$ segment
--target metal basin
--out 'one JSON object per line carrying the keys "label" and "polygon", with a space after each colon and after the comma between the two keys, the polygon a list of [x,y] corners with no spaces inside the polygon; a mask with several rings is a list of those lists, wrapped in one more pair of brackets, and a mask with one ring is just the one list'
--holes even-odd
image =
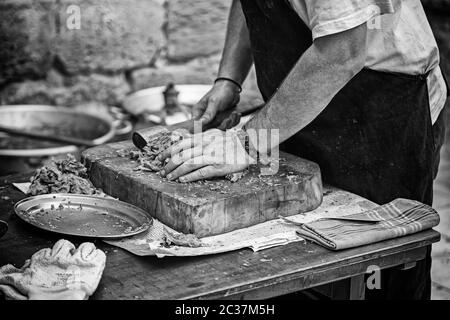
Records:
{"label": "metal basin", "polygon": [[[153,87],[137,91],[125,97],[123,104],[124,109],[130,113],[136,115],[140,114],[144,112],[154,113],[162,110],[164,106],[164,99],[163,92],[167,86],[160,86],[158,87]],[[187,104],[194,104],[198,102],[202,96],[206,94],[211,89],[211,85],[182,84],[175,87],[179,92],[178,99],[180,103]]]}
{"label": "metal basin", "polygon": [[[43,133],[64,135],[92,140],[96,143],[101,144],[106,142],[114,136],[114,131],[112,119],[104,118],[94,115],[74,110],[64,107],[56,107],[41,105],[8,105],[4,106],[0,106],[0,124],[21,129],[33,130]],[[15,157],[38,157],[77,152],[78,148],[73,145],[65,145],[52,142],[34,140],[26,138],[10,137],[0,132],[0,156]]]}
{"label": "metal basin", "polygon": [[[114,137],[115,131],[112,118],[105,116],[99,116],[63,107],[57,107],[42,105],[6,105],[0,107],[0,124],[25,130],[33,130],[43,133],[58,135],[64,135],[91,140],[98,144],[106,143]],[[78,158],[81,151],[77,146],[60,144],[52,142],[42,141],[20,137],[12,137],[0,132],[0,176],[10,174],[29,171],[41,166],[49,160],[49,157],[62,157],[69,153]]]}
{"label": "metal basin", "polygon": [[[123,106],[126,111],[134,115],[138,115],[144,112],[153,113],[160,111],[164,108],[164,99],[163,92],[166,88],[166,86],[160,86],[140,90],[126,96],[123,102]],[[188,105],[195,105],[212,87],[211,85],[195,84],[180,84],[175,86],[176,90],[179,91],[178,99],[180,103]],[[262,104],[263,101],[259,92],[245,91],[241,95],[241,99],[237,107],[238,111],[242,111],[248,108]]]}

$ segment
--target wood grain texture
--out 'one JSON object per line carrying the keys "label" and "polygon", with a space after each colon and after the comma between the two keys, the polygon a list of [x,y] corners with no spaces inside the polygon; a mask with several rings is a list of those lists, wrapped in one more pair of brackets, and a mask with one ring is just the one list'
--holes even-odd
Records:
{"label": "wood grain texture", "polygon": [[258,177],[259,168],[254,168],[240,180],[234,183],[223,179],[185,184],[164,180],[156,173],[136,171],[137,163],[125,157],[120,157],[117,151],[135,149],[130,142],[119,142],[88,149],[82,155],[89,172],[90,178],[96,187],[102,188],[107,194],[138,206],[167,225],[182,233],[193,233],[200,237],[218,234],[253,225],[275,218],[280,215],[287,216],[314,210],[322,203],[322,184],[319,165],[288,154],[280,153],[280,169],[276,175],[268,177]]}
{"label": "wood grain texture", "polygon": [[[184,258],[137,257],[128,252],[106,244],[99,240],[75,237],[64,237],[77,246],[83,242],[91,241],[107,254],[106,267],[97,290],[92,299],[208,299],[221,298],[244,299],[258,299],[274,297],[344,279],[365,273],[369,265],[377,265],[382,269],[424,259],[428,245],[441,239],[439,233],[431,229],[416,234],[360,247],[336,252],[328,250],[310,242],[299,242],[254,253],[250,250],[243,250],[211,256]],[[9,230],[0,241],[0,267],[10,262],[18,268],[37,251],[41,249],[51,247],[62,236],[38,229],[20,220],[13,212],[13,204],[27,196],[14,188],[10,183],[28,181],[31,174],[0,178],[0,219],[9,223]]]}

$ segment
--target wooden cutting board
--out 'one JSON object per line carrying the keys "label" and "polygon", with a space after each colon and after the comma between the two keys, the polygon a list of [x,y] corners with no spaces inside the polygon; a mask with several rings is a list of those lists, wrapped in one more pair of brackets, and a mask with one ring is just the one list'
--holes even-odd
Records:
{"label": "wooden cutting board", "polygon": [[129,150],[136,150],[130,141],[99,146],[86,150],[82,156],[93,184],[108,194],[121,200],[135,205],[145,210],[154,217],[178,231],[185,233],[192,233],[200,237],[219,234],[253,225],[282,216],[292,215],[313,210],[322,203],[322,186],[320,170],[317,164],[285,153],[280,153],[280,163],[278,173],[272,176],[259,176],[260,170],[256,168],[251,169],[242,179],[234,183],[224,179],[219,179],[186,184],[168,181],[151,172],[136,171],[138,163],[120,155]]}

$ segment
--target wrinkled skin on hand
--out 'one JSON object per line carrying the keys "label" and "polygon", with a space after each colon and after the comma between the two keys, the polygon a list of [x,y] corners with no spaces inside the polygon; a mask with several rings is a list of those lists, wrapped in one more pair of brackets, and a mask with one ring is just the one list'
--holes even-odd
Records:
{"label": "wrinkled skin on hand", "polygon": [[229,82],[225,81],[218,81],[206,95],[202,97],[198,103],[193,107],[193,118],[196,120],[200,120],[204,124],[210,123],[219,112],[226,110],[232,107],[236,106],[240,99],[239,91],[235,85]]}
{"label": "wrinkled skin on hand", "polygon": [[174,180],[178,179],[181,182],[190,182],[217,177],[222,177],[234,173],[242,171],[252,164],[256,163],[255,159],[251,158],[245,150],[243,142],[236,132],[231,130],[226,132],[217,129],[213,129],[202,133],[192,135],[175,144],[160,154],[158,158],[162,161],[171,158],[161,171],[160,174],[170,180]]}

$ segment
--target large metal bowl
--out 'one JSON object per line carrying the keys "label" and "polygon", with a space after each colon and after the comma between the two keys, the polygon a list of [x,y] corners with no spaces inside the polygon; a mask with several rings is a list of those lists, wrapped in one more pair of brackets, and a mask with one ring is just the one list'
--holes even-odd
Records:
{"label": "large metal bowl", "polygon": [[[150,113],[156,113],[160,111],[164,108],[164,97],[163,92],[166,88],[166,86],[160,86],[139,90],[126,96],[123,102],[124,109],[131,114],[138,115],[145,112]],[[181,104],[194,105],[213,87],[211,85],[197,84],[180,84],[175,86],[176,90],[179,91],[178,100]],[[248,109],[254,109],[254,106],[260,105],[264,102],[259,92],[249,91],[243,91],[241,95],[240,100],[237,106],[238,111],[242,112]]]}
{"label": "large metal bowl", "polygon": [[[134,115],[138,115],[144,112],[154,113],[162,110],[165,104],[163,92],[166,88],[166,86],[158,86],[160,87],[155,87],[139,90],[126,96],[123,102],[123,106],[125,110]],[[187,104],[194,104],[198,102],[202,96],[206,94],[211,89],[212,85],[192,84],[183,84],[179,85],[176,85],[176,89],[179,93],[178,99],[180,103]]]}
{"label": "large metal bowl", "polygon": [[[6,105],[0,107],[0,125],[22,129],[33,130],[40,132],[44,131],[51,134],[62,134],[85,139],[90,140],[97,144],[105,143],[114,137],[114,130],[112,119],[78,111],[63,107],[57,107],[42,105]],[[0,157],[39,157],[70,153],[74,153],[78,151],[77,147],[73,145],[64,145],[55,143],[32,140],[28,140],[27,146],[17,145],[13,142],[6,147],[0,149]],[[0,139],[7,137],[0,132]]]}

